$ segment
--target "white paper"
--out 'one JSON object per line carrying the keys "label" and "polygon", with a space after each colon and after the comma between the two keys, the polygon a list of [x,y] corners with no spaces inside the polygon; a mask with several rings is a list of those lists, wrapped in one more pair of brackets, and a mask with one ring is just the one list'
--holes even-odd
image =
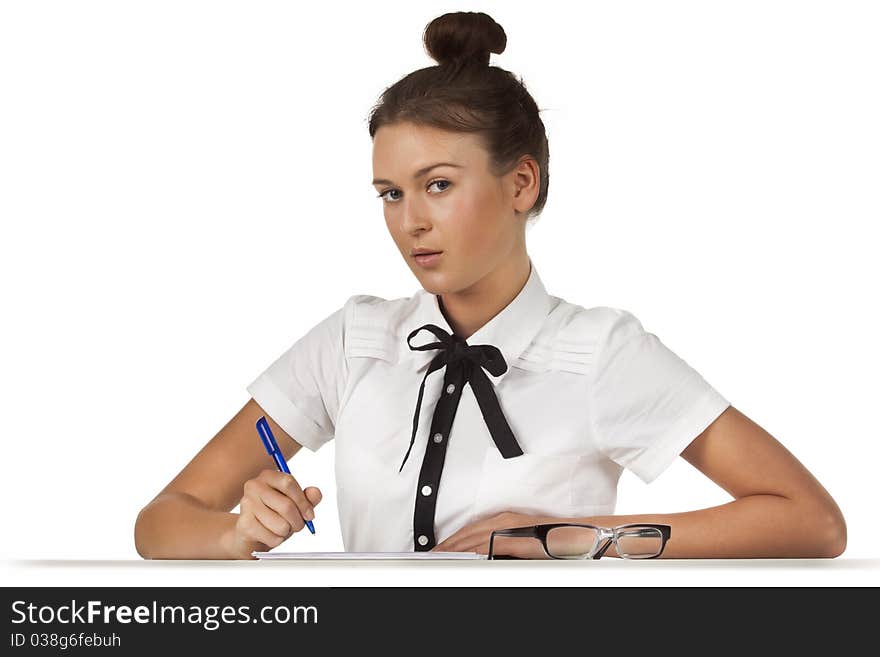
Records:
{"label": "white paper", "polygon": [[487,559],[489,555],[473,552],[444,552],[440,551],[410,552],[274,552],[270,551],[264,552],[255,551],[251,554],[259,559],[264,560],[276,559],[280,560],[295,559],[388,559],[393,560],[402,559]]}

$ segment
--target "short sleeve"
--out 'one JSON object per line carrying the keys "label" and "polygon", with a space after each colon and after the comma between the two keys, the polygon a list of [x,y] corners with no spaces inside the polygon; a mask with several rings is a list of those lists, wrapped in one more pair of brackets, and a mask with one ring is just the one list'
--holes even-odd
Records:
{"label": "short sleeve", "polygon": [[731,404],[691,366],[662,343],[654,334],[646,332],[638,319],[626,310],[612,309],[612,321],[595,349],[593,373],[590,392],[593,427],[600,450],[610,459],[633,472],[645,483],[650,483],[674,462],[684,449]]}
{"label": "short sleeve", "polygon": [[299,443],[314,451],[333,438],[335,433],[335,422],[347,375],[344,344],[346,320],[353,296],[344,305],[314,326],[283,353],[246,388],[251,396],[274,421]]}

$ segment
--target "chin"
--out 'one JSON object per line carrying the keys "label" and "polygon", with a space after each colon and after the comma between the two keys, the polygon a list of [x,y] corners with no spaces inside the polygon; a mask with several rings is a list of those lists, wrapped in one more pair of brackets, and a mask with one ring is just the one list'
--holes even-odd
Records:
{"label": "chin", "polygon": [[426,292],[437,295],[442,295],[451,292],[452,290],[448,284],[438,276],[436,276],[429,274],[421,273],[421,275],[416,275],[422,287]]}
{"label": "chin", "polygon": [[439,285],[435,282],[426,279],[429,277],[420,277],[419,281],[422,287],[426,292],[437,295],[441,295],[447,292],[444,285]]}
{"label": "chin", "polygon": [[467,290],[473,285],[467,281],[470,277],[467,272],[443,270],[421,271],[416,264],[412,270],[422,286],[427,292],[438,295],[451,294],[457,294]]}

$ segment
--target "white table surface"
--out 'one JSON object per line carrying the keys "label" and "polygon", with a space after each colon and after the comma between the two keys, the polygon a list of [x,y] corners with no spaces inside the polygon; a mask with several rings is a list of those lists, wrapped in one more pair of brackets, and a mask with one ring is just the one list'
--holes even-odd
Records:
{"label": "white table surface", "polygon": [[835,559],[769,559],[707,560],[657,559],[638,561],[606,558],[594,561],[527,560],[463,560],[399,561],[377,560],[239,561],[55,559],[8,559],[0,562],[0,580],[3,586],[298,586],[321,587],[362,586],[754,586],[880,586],[880,558],[839,558]]}

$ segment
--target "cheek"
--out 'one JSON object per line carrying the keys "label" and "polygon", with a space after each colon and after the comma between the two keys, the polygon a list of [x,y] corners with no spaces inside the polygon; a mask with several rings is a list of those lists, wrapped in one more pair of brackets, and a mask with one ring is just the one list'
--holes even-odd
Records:
{"label": "cheek", "polygon": [[404,235],[400,227],[399,222],[396,222],[394,218],[389,216],[386,212],[385,219],[386,229],[399,249],[401,249],[405,246],[404,243],[405,242]]}
{"label": "cheek", "polygon": [[468,198],[458,202],[449,217],[453,237],[460,252],[474,254],[484,254],[493,252],[502,238],[503,224],[498,220],[499,212],[492,199],[484,198]]}

